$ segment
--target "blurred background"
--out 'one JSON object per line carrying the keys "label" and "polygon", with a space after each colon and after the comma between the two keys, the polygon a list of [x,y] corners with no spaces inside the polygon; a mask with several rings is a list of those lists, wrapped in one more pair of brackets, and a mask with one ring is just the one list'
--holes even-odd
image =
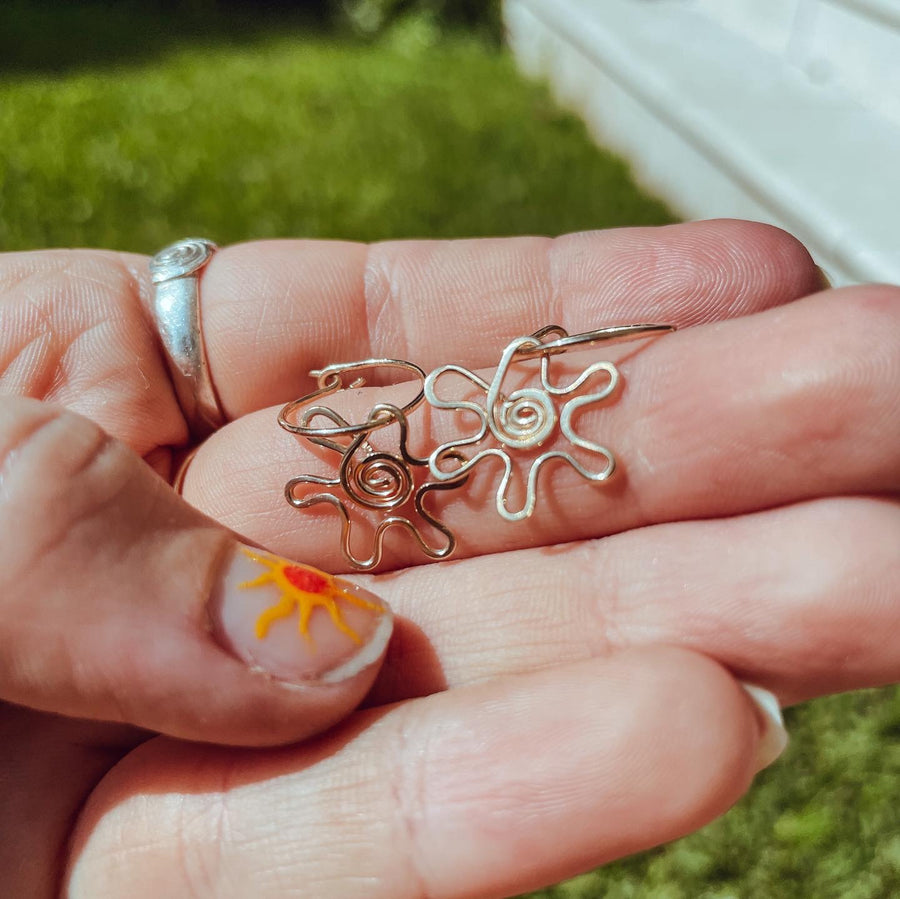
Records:
{"label": "blurred background", "polygon": [[356,0],[349,2],[263,3],[202,0],[131,2],[0,1],[0,246],[7,249],[74,244],[152,251],[185,234],[209,234],[222,244],[249,238],[295,235],[372,240],[397,237],[547,232],[672,220],[671,212],[633,187],[623,162],[597,152],[577,120],[558,111],[543,89],[522,79],[500,41],[499,7],[478,2],[415,2]]}
{"label": "blurred background", "polygon": [[[0,249],[13,250],[57,246],[109,247],[150,253],[185,234],[205,234],[223,243],[256,238],[298,236],[361,239],[529,234],[670,222],[694,216],[741,215],[773,221],[798,232],[840,282],[876,277],[900,281],[900,243],[884,221],[900,202],[896,166],[880,165],[888,152],[899,158],[893,103],[900,80],[890,81],[893,44],[845,47],[848,30],[811,16],[812,2],[669,0],[511,0],[506,4],[468,0],[340,0],[315,2],[3,0],[0,4]],[[688,838],[535,894],[546,899],[881,899],[900,895],[900,694],[894,688],[829,698],[787,711],[792,747],[726,817]],[[886,11],[890,30],[892,0],[847,0],[847,5]],[[818,39],[833,32],[845,55]]]}

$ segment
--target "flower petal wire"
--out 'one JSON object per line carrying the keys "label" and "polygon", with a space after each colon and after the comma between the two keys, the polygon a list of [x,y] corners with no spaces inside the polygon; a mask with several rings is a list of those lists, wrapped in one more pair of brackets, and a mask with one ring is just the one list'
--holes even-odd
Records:
{"label": "flower petal wire", "polygon": [[[585,479],[597,483],[608,480],[616,470],[615,458],[609,449],[576,433],[572,423],[572,417],[584,407],[598,403],[614,394],[620,383],[619,371],[612,362],[597,362],[590,365],[568,384],[553,382],[550,372],[551,354],[542,355],[540,365],[540,387],[525,387],[504,394],[502,384],[512,364],[521,360],[522,350],[538,347],[545,335],[568,336],[562,328],[554,326],[527,337],[517,338],[506,346],[491,382],[460,366],[447,365],[437,368],[426,377],[424,390],[427,402],[435,408],[471,412],[479,416],[480,426],[474,434],[443,443],[430,454],[427,465],[436,481],[447,481],[470,473],[474,467],[490,456],[500,459],[503,467],[495,495],[496,511],[505,520],[518,521],[531,517],[536,507],[538,478],[542,468],[551,460],[566,463]],[[509,509],[509,491],[513,474],[513,462],[509,450],[529,450],[541,445],[552,435],[557,423],[563,436],[572,445],[601,458],[604,464],[597,470],[586,467],[565,450],[547,451],[531,462],[526,479],[524,501],[520,509]],[[460,399],[451,401],[438,395],[437,384],[450,373],[468,380],[484,394],[484,404]],[[551,398],[571,395],[599,373],[606,375],[605,382],[590,393],[569,399],[558,413]],[[462,449],[479,444],[486,438],[489,430],[501,445],[483,449],[468,459]],[[458,461],[458,465],[449,471],[445,465],[448,459]]]}
{"label": "flower petal wire", "polygon": [[[336,508],[341,520],[341,550],[346,561],[358,570],[370,570],[381,563],[385,536],[391,528],[399,528],[408,532],[423,553],[430,559],[443,559],[452,554],[457,546],[453,531],[425,507],[426,495],[437,490],[450,490],[462,485],[467,479],[465,473],[438,483],[427,481],[416,488],[411,467],[427,468],[427,460],[414,456],[408,449],[408,419],[400,408],[383,402],[371,409],[367,423],[373,426],[354,437],[346,446],[325,438],[306,438],[319,445],[342,454],[337,478],[325,478],[312,475],[300,475],[289,480],[285,487],[286,500],[296,509],[305,509],[324,503]],[[353,552],[353,522],[348,505],[384,512],[404,505],[411,497],[418,516],[443,536],[443,544],[433,545],[424,536],[418,523],[405,516],[392,514],[377,523],[372,538],[372,551],[368,557],[362,557]],[[375,451],[368,440],[373,431],[385,428],[396,422],[399,428],[396,452]],[[300,421],[307,428],[314,417],[322,416],[341,428],[347,423],[340,415],[328,407],[311,407]],[[333,488],[333,492],[321,492],[300,498],[295,490],[304,483]]]}

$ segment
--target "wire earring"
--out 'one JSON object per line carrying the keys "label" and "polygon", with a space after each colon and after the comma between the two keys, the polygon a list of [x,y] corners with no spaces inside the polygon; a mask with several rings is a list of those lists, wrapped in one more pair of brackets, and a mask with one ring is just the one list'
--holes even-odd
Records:
{"label": "wire earring", "polygon": [[[291,478],[285,486],[286,500],[301,511],[324,503],[333,506],[341,519],[340,549],[346,562],[357,570],[370,570],[382,562],[385,534],[393,528],[407,532],[427,559],[445,559],[454,553],[458,540],[452,529],[425,505],[430,493],[462,488],[474,468],[489,458],[499,458],[503,468],[495,490],[495,509],[504,520],[514,522],[532,517],[537,507],[540,471],[550,462],[563,462],[591,483],[607,482],[617,467],[612,450],[576,432],[572,419],[584,409],[614,398],[622,380],[618,368],[610,361],[594,361],[566,383],[560,383],[554,358],[573,349],[640,339],[674,330],[670,325],[638,324],[604,328],[573,335],[553,324],[507,344],[490,381],[459,365],[445,364],[426,374],[418,365],[403,360],[384,358],[334,364],[312,372],[318,389],[286,405],[277,417],[281,427],[336,456],[336,474],[332,477],[304,474]],[[345,384],[345,376],[380,367],[399,369],[422,381],[417,394],[402,406],[384,402],[374,404],[363,421],[352,423],[323,401],[341,391],[363,387],[366,379],[357,376]],[[409,450],[410,422],[425,402],[431,410],[473,413],[478,423],[475,432],[440,443],[426,456],[418,457]],[[510,490],[518,458],[561,436],[567,448],[549,449],[530,461],[524,485],[524,501],[519,509],[510,509]],[[368,555],[353,551],[356,512],[376,519]],[[439,386],[453,375],[465,381],[476,399],[447,397]],[[505,386],[515,372],[530,377],[532,382],[512,389]],[[377,434],[383,443],[392,428],[397,427],[387,449],[376,449],[372,442]],[[536,384],[534,369],[525,363],[540,360]],[[428,528],[439,536],[436,542],[425,535]],[[312,494],[303,494],[306,486],[320,488]],[[585,462],[573,456],[573,449],[588,458]]]}

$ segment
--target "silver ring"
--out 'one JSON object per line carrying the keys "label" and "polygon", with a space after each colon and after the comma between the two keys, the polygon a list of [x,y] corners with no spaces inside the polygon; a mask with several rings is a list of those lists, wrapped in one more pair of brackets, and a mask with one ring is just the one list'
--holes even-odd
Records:
{"label": "silver ring", "polygon": [[201,327],[199,281],[201,272],[218,248],[213,242],[200,238],[187,238],[164,248],[150,260],[150,274],[153,287],[153,309],[155,321],[166,355],[177,398],[192,435],[197,438],[205,437],[223,424],[225,417],[211,378]]}

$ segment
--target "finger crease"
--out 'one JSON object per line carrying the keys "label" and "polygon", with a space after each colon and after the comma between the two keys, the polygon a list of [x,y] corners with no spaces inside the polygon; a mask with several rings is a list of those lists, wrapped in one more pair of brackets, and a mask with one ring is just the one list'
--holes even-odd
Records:
{"label": "finger crease", "polygon": [[407,359],[411,350],[411,345],[401,293],[397,288],[393,272],[393,264],[385,266],[377,262],[376,251],[381,245],[371,243],[367,248],[363,274],[363,285],[365,322],[370,356],[374,358],[384,355],[394,358]]}
{"label": "finger crease", "polygon": [[427,880],[419,865],[421,824],[425,802],[425,767],[422,754],[411,751],[408,730],[409,715],[403,715],[397,727],[397,737],[392,755],[393,763],[390,781],[391,797],[395,806],[402,855],[412,888],[411,894],[418,899],[432,899]]}

